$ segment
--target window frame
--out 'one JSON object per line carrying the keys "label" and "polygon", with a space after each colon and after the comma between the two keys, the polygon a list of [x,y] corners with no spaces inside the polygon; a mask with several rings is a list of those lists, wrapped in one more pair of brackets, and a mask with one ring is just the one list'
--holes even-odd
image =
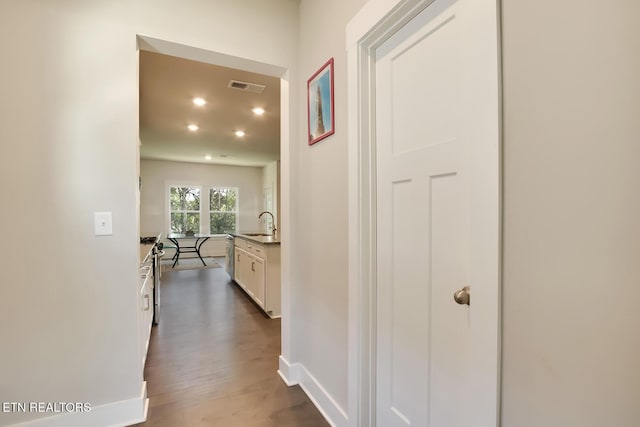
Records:
{"label": "window frame", "polygon": [[[239,187],[233,186],[209,186],[207,193],[207,199],[208,221],[209,219],[208,230],[209,234],[216,236],[225,235],[225,233],[220,234],[218,233],[214,234],[211,230],[211,215],[217,213],[221,213],[226,214],[233,213],[235,217],[235,230],[232,231],[238,232],[239,226],[239,204],[240,194]],[[235,190],[236,197],[234,209],[233,211],[227,211],[211,210],[211,196],[212,190],[222,190],[220,189],[231,190]]]}
{"label": "window frame", "polygon": [[[184,213],[185,215],[192,214],[198,214],[198,230],[193,230],[195,234],[201,233],[203,222],[203,194],[201,185],[177,184],[170,183],[172,184],[167,184],[166,189],[167,211],[168,212],[167,219],[167,229],[169,233],[177,233],[172,230],[172,213]],[[171,203],[171,193],[173,188],[185,188],[196,189],[199,191],[200,199],[199,210],[173,210]]]}

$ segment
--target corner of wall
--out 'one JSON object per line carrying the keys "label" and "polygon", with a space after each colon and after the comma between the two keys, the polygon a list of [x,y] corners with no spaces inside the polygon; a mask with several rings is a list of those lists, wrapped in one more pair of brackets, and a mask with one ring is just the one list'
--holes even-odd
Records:
{"label": "corner of wall", "polygon": [[302,363],[291,363],[280,355],[278,373],[287,386],[294,386],[299,385],[312,402],[327,421],[333,427],[349,427],[349,421],[347,413],[336,401],[333,397],[307,369]]}

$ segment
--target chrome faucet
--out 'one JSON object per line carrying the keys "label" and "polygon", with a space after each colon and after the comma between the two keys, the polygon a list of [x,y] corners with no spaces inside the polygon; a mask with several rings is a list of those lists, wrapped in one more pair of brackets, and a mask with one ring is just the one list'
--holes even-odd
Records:
{"label": "chrome faucet", "polygon": [[274,215],[270,212],[268,211],[264,211],[260,213],[258,218],[261,219],[264,214],[268,214],[271,216],[272,220],[271,232],[272,236],[275,236],[277,228],[276,230],[276,228]]}

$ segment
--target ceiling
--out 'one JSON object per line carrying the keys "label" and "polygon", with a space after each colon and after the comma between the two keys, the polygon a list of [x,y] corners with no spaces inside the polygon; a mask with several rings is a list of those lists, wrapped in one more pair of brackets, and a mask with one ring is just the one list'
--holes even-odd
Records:
{"label": "ceiling", "polygon": [[[263,166],[280,158],[280,79],[272,77],[146,51],[140,51],[140,158],[148,159],[249,166]],[[254,93],[228,87],[230,80],[257,84],[266,86],[262,93]],[[203,98],[208,102],[203,106],[197,106],[192,102],[195,97]],[[255,115],[251,109],[256,107],[262,107],[266,112],[261,116]],[[190,124],[196,124],[200,128],[193,133],[186,127]],[[235,137],[235,130],[242,130],[247,134],[243,137]]]}

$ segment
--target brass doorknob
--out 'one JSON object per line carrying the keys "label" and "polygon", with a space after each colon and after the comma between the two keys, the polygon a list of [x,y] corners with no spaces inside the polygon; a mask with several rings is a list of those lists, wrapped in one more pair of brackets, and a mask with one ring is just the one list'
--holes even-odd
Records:
{"label": "brass doorknob", "polygon": [[454,294],[454,298],[455,302],[461,305],[470,305],[470,290],[469,286],[466,286],[461,289],[455,292]]}

